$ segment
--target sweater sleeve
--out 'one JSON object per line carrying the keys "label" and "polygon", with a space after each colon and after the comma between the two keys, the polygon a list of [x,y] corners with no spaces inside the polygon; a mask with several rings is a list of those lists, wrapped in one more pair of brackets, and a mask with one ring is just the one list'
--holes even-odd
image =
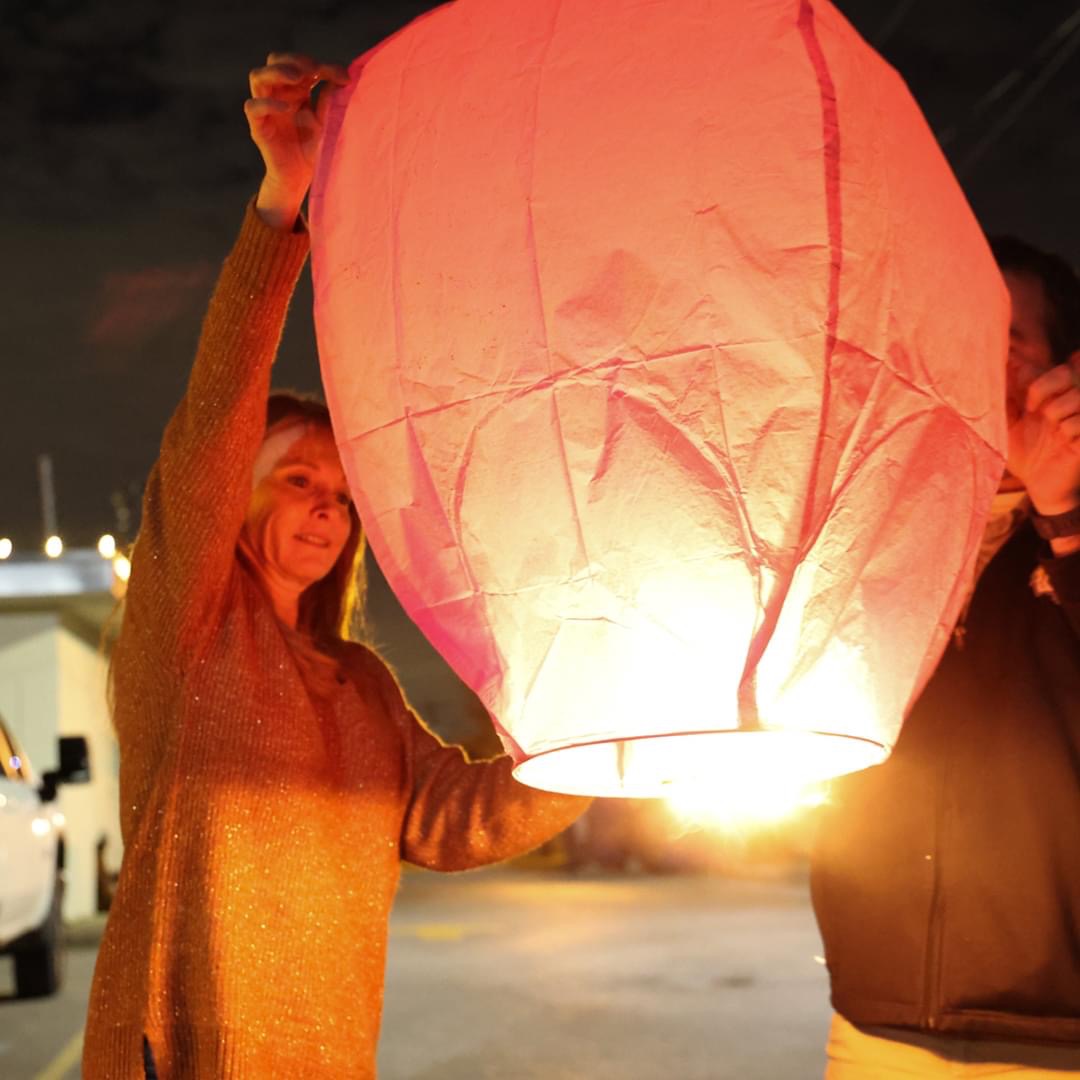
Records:
{"label": "sweater sleeve", "polygon": [[440,871],[464,870],[502,861],[532,850],[572,824],[592,801],[587,798],[550,793],[518,783],[511,774],[512,761],[507,755],[471,762],[460,747],[443,743],[412,713],[392,672],[377,654],[364,647],[355,647],[368,684],[381,700],[383,708],[402,733],[407,775],[406,804],[400,840],[402,858],[419,866]]}
{"label": "sweater sleeve", "polygon": [[1077,638],[1080,643],[1080,552],[1068,555],[1044,559],[1042,564],[1049,578],[1056,597],[1066,614]]}
{"label": "sweater sleeve", "polygon": [[235,558],[235,548],[250,497],[253,463],[263,436],[270,375],[291,295],[309,249],[306,232],[284,233],[266,226],[250,203],[234,247],[223,265],[204,322],[187,390],[165,430],[158,459],[148,480],[125,606],[125,633],[136,628],[142,645],[150,644],[163,663],[183,668],[198,643],[200,630],[212,624],[215,606],[221,602]]}
{"label": "sweater sleeve", "polygon": [[459,747],[445,745],[411,714],[412,789],[402,831],[402,856],[410,862],[430,869],[446,871],[463,870],[501,861],[530,851],[568,827],[589,806],[590,799],[546,792],[518,783],[511,774],[512,762],[508,755],[471,763]]}

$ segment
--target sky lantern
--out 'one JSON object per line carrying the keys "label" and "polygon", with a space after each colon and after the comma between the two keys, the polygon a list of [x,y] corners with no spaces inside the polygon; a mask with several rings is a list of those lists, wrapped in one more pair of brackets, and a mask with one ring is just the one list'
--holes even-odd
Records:
{"label": "sky lantern", "polygon": [[376,558],[408,613],[487,707],[523,781],[553,790],[655,796],[681,784],[716,785],[757,768],[801,782],[870,765],[889,753],[909,703],[931,672],[964,599],[987,508],[1002,468],[1007,295],[972,213],[905,85],[829,3],[810,1],[461,0],[427,14],[353,64],[351,84],[335,95],[312,198],[316,318],[324,380],[346,469]]}

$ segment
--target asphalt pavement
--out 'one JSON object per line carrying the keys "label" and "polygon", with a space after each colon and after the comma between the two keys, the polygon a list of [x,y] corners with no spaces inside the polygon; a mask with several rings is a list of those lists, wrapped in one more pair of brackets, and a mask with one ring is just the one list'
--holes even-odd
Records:
{"label": "asphalt pavement", "polygon": [[[815,1080],[821,1076],[828,1016],[827,983],[805,883],[798,880],[736,880],[714,876],[568,875],[561,871],[496,870],[462,875],[406,874],[393,918],[380,1058],[380,1080]],[[81,1030],[96,945],[96,924],[80,926],[70,953],[67,984],[59,997],[37,1002],[13,1002],[8,961],[0,962],[0,1080],[72,1080],[77,1077]]]}

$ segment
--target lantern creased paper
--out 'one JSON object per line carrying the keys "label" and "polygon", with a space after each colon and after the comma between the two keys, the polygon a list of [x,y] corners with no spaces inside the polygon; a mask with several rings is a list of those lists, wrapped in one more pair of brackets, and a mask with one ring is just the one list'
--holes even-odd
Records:
{"label": "lantern creased paper", "polygon": [[333,101],[312,201],[317,328],[323,374],[344,463],[376,558],[409,615],[489,709],[521,779],[545,788],[603,794],[658,795],[674,781],[712,782],[764,753],[776,767],[833,774],[880,760],[894,741],[905,709],[935,663],[961,605],[1002,458],[1007,296],[977,225],[923,118],[901,81],[829,4],[806,1],[657,2],[641,0],[459,0],[422,18],[353,64],[351,82]]}

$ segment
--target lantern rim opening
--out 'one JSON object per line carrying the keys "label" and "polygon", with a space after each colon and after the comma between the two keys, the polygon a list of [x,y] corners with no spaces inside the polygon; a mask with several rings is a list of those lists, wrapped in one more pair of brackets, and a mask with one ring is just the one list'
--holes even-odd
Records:
{"label": "lantern rim opening", "polygon": [[566,745],[539,752],[518,763],[512,773],[518,781],[540,789],[567,794],[628,798],[664,798],[683,786],[722,785],[726,780],[743,782],[756,769],[773,776],[780,771],[793,787],[807,786],[883,762],[892,748],[866,737],[833,732],[761,728],[756,730],[728,729],[639,736]]}

